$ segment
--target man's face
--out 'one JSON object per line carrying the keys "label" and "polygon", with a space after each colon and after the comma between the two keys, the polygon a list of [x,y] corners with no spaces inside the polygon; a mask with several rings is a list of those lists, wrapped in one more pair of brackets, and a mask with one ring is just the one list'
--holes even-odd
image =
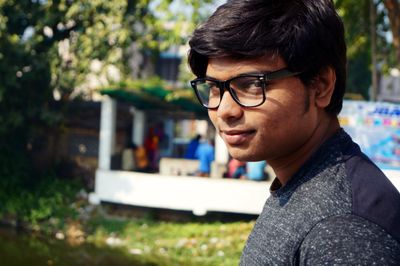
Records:
{"label": "man's face", "polygon": [[[212,122],[225,142],[232,157],[242,161],[252,161],[265,160],[270,161],[283,160],[302,147],[312,135],[318,124],[318,113],[313,100],[315,95],[312,89],[306,89],[298,77],[290,77],[272,81],[266,88],[266,100],[261,106],[249,108],[239,106],[226,90],[217,110],[209,110],[209,116]],[[226,80],[244,73],[264,73],[278,70],[287,67],[280,56],[265,56],[257,59],[247,60],[235,60],[228,58],[220,58],[210,59],[206,75],[219,80]]]}

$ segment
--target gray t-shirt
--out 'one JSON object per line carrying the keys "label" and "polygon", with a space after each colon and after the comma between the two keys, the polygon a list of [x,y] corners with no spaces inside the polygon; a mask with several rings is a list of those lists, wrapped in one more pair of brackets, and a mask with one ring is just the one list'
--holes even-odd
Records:
{"label": "gray t-shirt", "polygon": [[248,239],[242,255],[240,265],[248,266],[259,265],[400,265],[400,194],[384,175],[360,150],[360,149],[342,129],[322,145],[283,188],[276,178],[271,186],[271,195],[268,199]]}

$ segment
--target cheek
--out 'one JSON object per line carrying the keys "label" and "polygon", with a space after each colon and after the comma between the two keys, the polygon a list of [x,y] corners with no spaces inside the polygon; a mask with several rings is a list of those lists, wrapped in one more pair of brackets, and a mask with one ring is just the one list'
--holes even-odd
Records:
{"label": "cheek", "polygon": [[257,128],[258,132],[257,142],[261,145],[266,145],[267,141],[270,146],[281,145],[286,146],[285,143],[289,144],[293,141],[296,142],[296,140],[303,132],[309,125],[311,128],[311,123],[313,120],[311,114],[305,110],[306,100],[304,95],[297,95],[295,98],[293,95],[283,94],[278,97],[271,96],[266,103],[265,107],[256,114],[248,118],[249,121],[258,121],[254,124]]}
{"label": "cheek", "polygon": [[219,128],[217,126],[217,115],[215,110],[208,110],[208,115],[211,121],[215,128]]}
{"label": "cheek", "polygon": [[256,125],[257,129],[257,137],[254,144],[256,144],[255,147],[260,147],[264,146],[267,142],[270,144],[276,142],[277,136],[279,136],[282,129],[282,123],[284,123],[280,117],[278,116],[261,115],[253,118],[253,121],[257,121]]}
{"label": "cheek", "polygon": [[217,112],[213,110],[208,110],[208,117],[210,118],[211,122],[215,123],[213,122],[216,121],[217,116]]}

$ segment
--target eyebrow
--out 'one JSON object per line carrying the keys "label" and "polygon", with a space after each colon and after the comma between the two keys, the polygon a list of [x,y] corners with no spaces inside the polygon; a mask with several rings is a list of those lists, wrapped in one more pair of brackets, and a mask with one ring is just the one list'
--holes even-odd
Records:
{"label": "eyebrow", "polygon": [[[258,74],[267,74],[272,72],[274,71],[253,71],[251,72],[247,72],[241,73],[237,75],[236,75],[224,80],[224,81],[229,80],[233,78],[234,78],[242,76]],[[205,78],[207,78],[215,80],[222,81],[222,80],[216,78],[211,76],[206,75]]]}

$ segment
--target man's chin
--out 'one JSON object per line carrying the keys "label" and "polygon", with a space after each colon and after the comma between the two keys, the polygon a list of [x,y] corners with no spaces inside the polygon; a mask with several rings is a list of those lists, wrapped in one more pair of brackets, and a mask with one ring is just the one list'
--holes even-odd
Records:
{"label": "man's chin", "polygon": [[246,150],[234,148],[230,148],[229,150],[228,148],[229,153],[231,156],[231,157],[240,161],[253,161],[252,157],[253,157],[251,153],[247,152]]}

